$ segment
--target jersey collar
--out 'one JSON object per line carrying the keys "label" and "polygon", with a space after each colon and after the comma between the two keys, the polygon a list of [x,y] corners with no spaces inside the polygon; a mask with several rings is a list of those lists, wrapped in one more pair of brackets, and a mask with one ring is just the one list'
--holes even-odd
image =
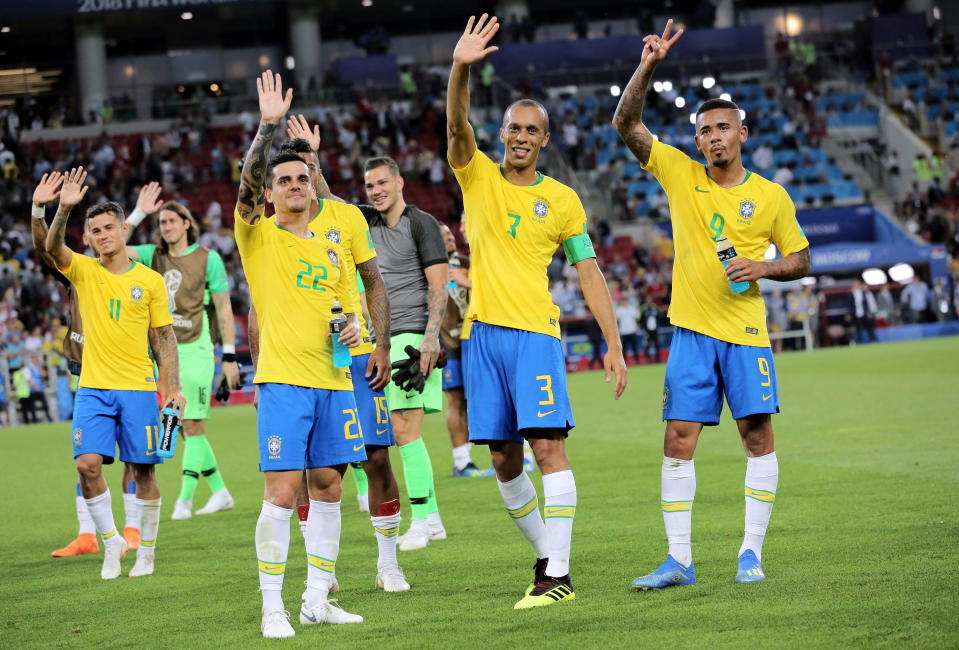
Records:
{"label": "jersey collar", "polygon": [[537,176],[536,180],[532,183],[528,185],[519,185],[511,181],[506,177],[503,164],[499,164],[499,169],[503,178],[508,182],[513,185],[520,187],[531,187],[537,185],[543,181],[545,177],[540,171],[536,171]]}
{"label": "jersey collar", "polygon": [[703,168],[708,179],[722,189],[732,189],[740,186],[744,184],[748,181],[752,174],[750,170],[746,169],[746,175],[740,183],[730,187],[726,188],[722,186],[710,176],[709,171],[708,165]]}

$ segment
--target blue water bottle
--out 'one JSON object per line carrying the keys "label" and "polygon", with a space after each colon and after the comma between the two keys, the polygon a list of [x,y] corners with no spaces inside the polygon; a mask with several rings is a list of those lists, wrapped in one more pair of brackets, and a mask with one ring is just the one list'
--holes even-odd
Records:
{"label": "blue water bottle", "polygon": [[180,428],[179,410],[173,408],[174,404],[170,401],[162,411],[161,424],[161,434],[158,443],[157,456],[164,458],[173,458],[175,455],[175,445]]}
{"label": "blue water bottle", "polygon": [[[737,257],[737,253],[731,242],[729,242],[727,238],[723,237],[717,241],[717,255],[722,264],[724,269],[728,266],[731,261]],[[739,294],[749,289],[751,283],[744,281],[734,281],[730,280],[729,282],[731,289],[734,294]]]}
{"label": "blue water bottle", "polygon": [[351,356],[349,348],[342,343],[339,339],[340,333],[347,327],[347,320],[343,312],[342,307],[339,302],[334,300],[332,308],[332,317],[329,323],[329,328],[333,349],[333,367],[342,368],[351,366]]}
{"label": "blue water bottle", "polygon": [[[461,268],[462,264],[460,259],[458,255],[454,253],[449,260],[449,270]],[[457,289],[459,285],[450,277],[447,284],[448,288],[449,289],[453,290]]]}

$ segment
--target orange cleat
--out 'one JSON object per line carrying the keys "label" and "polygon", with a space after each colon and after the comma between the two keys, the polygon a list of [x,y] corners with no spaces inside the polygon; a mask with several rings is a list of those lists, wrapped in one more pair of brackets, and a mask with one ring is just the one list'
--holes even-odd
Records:
{"label": "orange cleat", "polygon": [[129,550],[135,550],[139,548],[140,544],[140,530],[131,527],[124,528],[123,536],[127,543]]}
{"label": "orange cleat", "polygon": [[66,546],[51,553],[51,557],[67,557],[83,555],[84,554],[97,553],[99,550],[96,534],[86,533],[79,535]]}

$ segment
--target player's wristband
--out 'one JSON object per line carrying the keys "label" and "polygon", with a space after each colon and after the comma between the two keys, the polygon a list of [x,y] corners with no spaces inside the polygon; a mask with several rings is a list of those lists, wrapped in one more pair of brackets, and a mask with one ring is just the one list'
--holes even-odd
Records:
{"label": "player's wristband", "polygon": [[130,227],[136,228],[148,215],[142,210],[136,207],[133,212],[127,217],[126,222]]}
{"label": "player's wristband", "polygon": [[32,217],[38,219],[45,219],[45,206],[37,206],[36,204],[32,204],[31,213]]}
{"label": "player's wristband", "polygon": [[235,353],[223,353],[222,356],[222,360],[224,363],[229,362],[236,362],[236,357]]}
{"label": "player's wristband", "polygon": [[563,243],[563,247],[567,260],[570,265],[574,265],[582,260],[596,257],[596,254],[588,234],[584,233],[566,239]]}
{"label": "player's wristband", "polygon": [[236,350],[234,344],[225,344],[225,342],[222,346],[222,352],[225,354],[235,354]]}

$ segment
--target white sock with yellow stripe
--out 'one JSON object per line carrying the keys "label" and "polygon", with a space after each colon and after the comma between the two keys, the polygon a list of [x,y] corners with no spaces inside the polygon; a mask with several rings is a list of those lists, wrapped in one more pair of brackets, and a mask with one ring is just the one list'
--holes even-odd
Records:
{"label": "white sock with yellow stripe", "polygon": [[681,564],[688,567],[692,562],[691,539],[691,512],[696,490],[696,482],[694,461],[677,459],[664,456],[661,474],[661,506],[670,555]]}
{"label": "white sock with yellow stripe", "polygon": [[330,587],[334,578],[335,566],[338,555],[341,531],[341,523],[340,502],[324,502],[310,499],[310,507],[306,530],[306,545],[308,561],[307,586],[305,597],[307,607],[311,608],[327,600]]}
{"label": "white sock with yellow stripe", "polygon": [[387,516],[370,516],[378,547],[378,557],[377,568],[381,569],[385,566],[398,565],[396,551],[398,534],[401,522],[401,513]]}
{"label": "white sock with yellow stripe", "polygon": [[517,477],[507,482],[501,482],[497,479],[498,486],[508,513],[527,540],[532,546],[537,559],[547,558],[549,554],[549,540],[547,530],[540,512],[536,489],[525,472],[521,472]]}
{"label": "white sock with yellow stripe", "polygon": [[292,509],[283,508],[264,501],[256,524],[255,541],[258,563],[260,588],[263,601],[263,612],[283,611],[282,589],[290,541],[290,528],[289,523],[293,513]]}
{"label": "white sock with yellow stripe", "polygon": [[571,469],[543,475],[544,502],[544,518],[549,540],[549,559],[545,572],[547,576],[562,577],[569,574],[569,563],[573,522],[577,503],[577,495],[575,481]]}
{"label": "white sock with yellow stripe", "polygon": [[761,559],[763,542],[774,504],[778,482],[778,459],[775,452],[763,456],[748,458],[745,481],[745,531],[744,540],[739,552],[739,556],[747,550],[753,550],[760,561]]}
{"label": "white sock with yellow stripe", "polygon": [[137,556],[154,555],[160,517],[161,498],[146,500],[137,498],[135,506],[139,510],[140,519],[139,523],[141,532],[141,539],[140,546],[137,552]]}
{"label": "white sock with yellow stripe", "polygon": [[85,499],[88,512],[105,543],[115,543],[119,541],[113,515],[112,508],[111,494],[109,488],[103,493],[90,499]]}

